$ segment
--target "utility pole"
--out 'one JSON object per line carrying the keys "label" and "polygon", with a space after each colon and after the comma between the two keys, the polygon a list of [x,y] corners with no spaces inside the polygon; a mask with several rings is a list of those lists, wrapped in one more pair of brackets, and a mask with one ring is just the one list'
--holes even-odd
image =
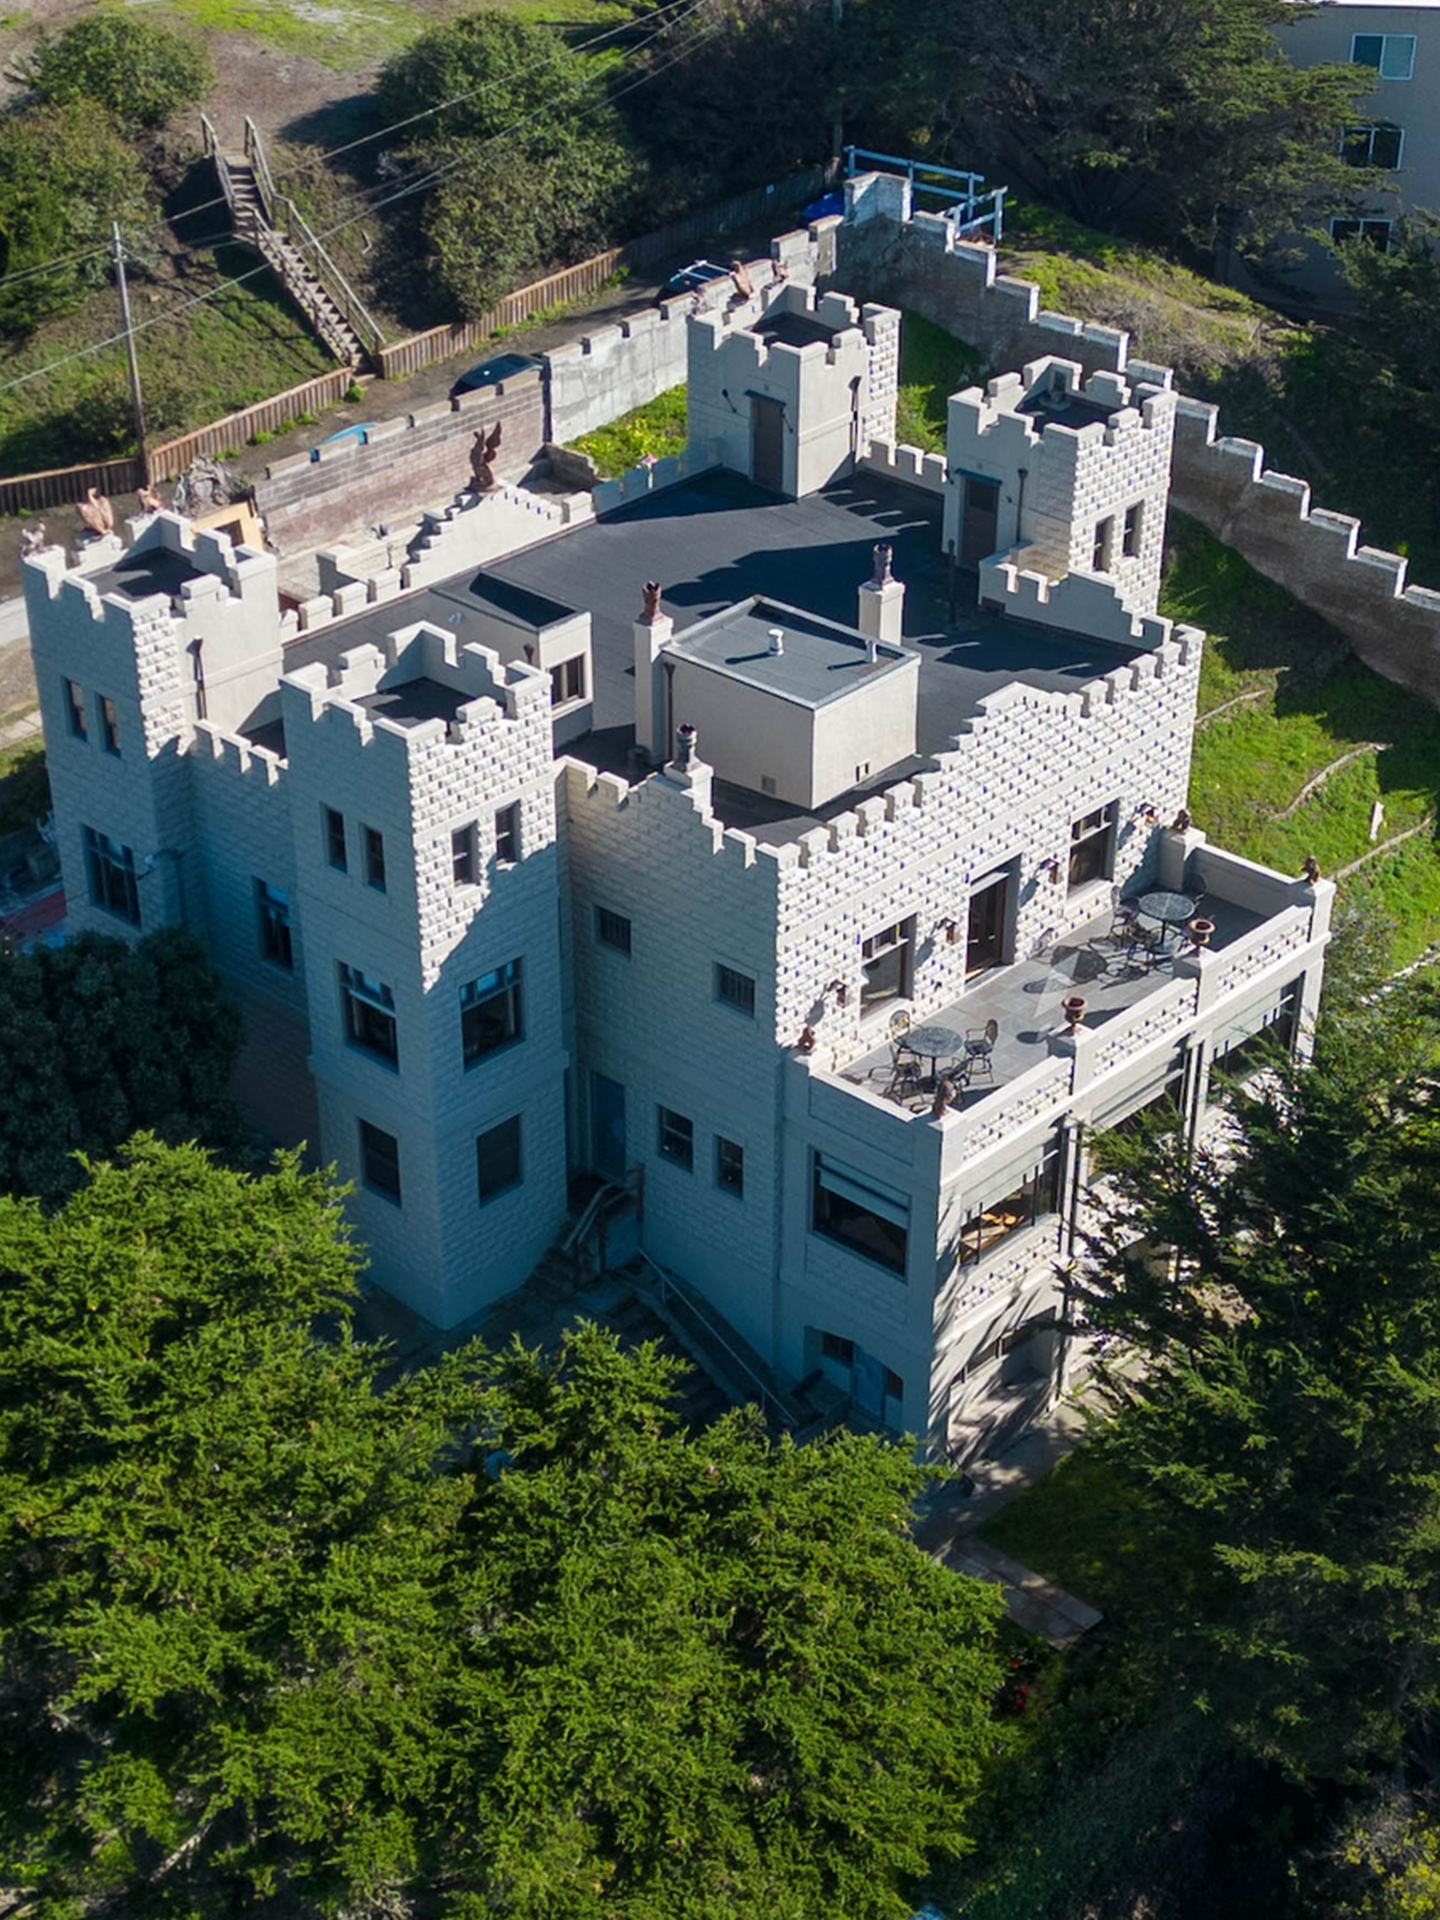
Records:
{"label": "utility pole", "polygon": [[[837,92],[836,109],[836,116],[833,127],[832,150],[837,168],[842,164],[844,152],[844,137],[842,108],[843,84],[842,90]],[[832,24],[838,41],[843,19],[844,0],[832,0]]]}
{"label": "utility pole", "polygon": [[124,251],[119,226],[117,222],[112,224],[114,261],[122,324],[124,331],[133,416],[143,483],[147,487],[150,480],[143,401],[126,280]]}

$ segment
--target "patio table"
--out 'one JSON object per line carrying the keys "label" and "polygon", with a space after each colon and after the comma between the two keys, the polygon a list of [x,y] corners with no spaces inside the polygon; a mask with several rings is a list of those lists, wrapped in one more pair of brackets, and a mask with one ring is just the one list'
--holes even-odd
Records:
{"label": "patio table", "polygon": [[[936,1064],[941,1055],[956,1057],[963,1053],[963,1035],[942,1025],[934,1024],[910,1028],[900,1043],[904,1048],[920,1057],[928,1057],[930,1061],[930,1080],[933,1086],[936,1079]],[[957,1072],[957,1079],[964,1075]]]}
{"label": "patio table", "polygon": [[1172,929],[1182,926],[1195,916],[1198,904],[1197,899],[1177,891],[1157,890],[1143,895],[1135,902],[1137,917],[1155,922],[1161,927],[1160,941],[1150,961],[1151,966],[1162,960],[1173,959],[1176,949],[1167,949],[1167,939]]}

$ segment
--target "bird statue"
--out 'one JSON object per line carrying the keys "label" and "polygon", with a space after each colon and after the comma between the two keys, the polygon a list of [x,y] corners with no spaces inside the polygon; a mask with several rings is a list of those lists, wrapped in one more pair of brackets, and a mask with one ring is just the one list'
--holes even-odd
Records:
{"label": "bird statue", "polygon": [[753,297],[754,285],[747,266],[737,258],[730,262],[729,269],[736,296],[743,301],[747,301]]}
{"label": "bird statue", "polygon": [[47,545],[45,523],[42,521],[21,529],[21,558],[27,558],[42,552]]}
{"label": "bird statue", "polygon": [[157,514],[163,510],[163,503],[158,493],[148,485],[140,487],[137,493],[137,500],[142,512],[148,514]]}
{"label": "bird statue", "polygon": [[502,436],[503,422],[497,422],[487,438],[483,429],[477,432],[471,452],[471,466],[474,491],[478,493],[493,491],[497,485],[493,464],[497,456]]}
{"label": "bird statue", "polygon": [[104,537],[113,530],[114,516],[110,501],[92,486],[87,489],[86,499],[79,504],[78,510],[82,521],[91,534],[97,537]]}

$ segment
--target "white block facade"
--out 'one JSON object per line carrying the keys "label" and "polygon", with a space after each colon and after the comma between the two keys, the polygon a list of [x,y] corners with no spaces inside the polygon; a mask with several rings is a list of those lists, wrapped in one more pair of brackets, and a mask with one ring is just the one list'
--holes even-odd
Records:
{"label": "white block facade", "polygon": [[[359,579],[331,556],[332,591],[298,620],[278,614],[274,561],[161,517],[68,570],[58,553],[28,562],[26,585],[72,924],[124,933],[184,920],[198,929],[247,1022],[246,1092],[276,1134],[304,1138],[356,1188],[350,1205],[376,1281],[435,1322],[452,1327],[520,1284],[565,1226],[569,1177],[590,1170],[634,1192],[645,1251],[693,1284],[786,1383],[823,1372],[894,1429],[980,1448],[1014,1412],[1008,1339],[1055,1307],[1086,1124],[1109,1125],[1169,1086],[1200,1125],[1212,1056],[1289,1008],[1299,1028],[1317,1000],[1332,888],[1274,875],[1212,849],[1180,817],[1186,798],[1202,637],[1153,617],[1174,397],[1089,383],[1081,396],[1114,411],[1077,429],[1017,411],[1037,382],[1076,395],[1076,370],[1051,362],[952,400],[949,474],[915,470],[927,500],[944,488],[946,538],[956,535],[960,473],[985,473],[1018,498],[978,592],[1029,626],[1094,637],[1118,662],[1062,691],[1017,680],[979,698],[947,751],[791,839],[725,827],[714,780],[742,781],[735,745],[711,741],[635,783],[597,768],[555,723],[548,666],[405,617],[383,635],[286,671],[282,647],[354,612],[590,519],[507,489],[434,522],[406,565]],[[1109,908],[1111,888],[1196,885],[1238,911],[1236,937],[1179,959],[1143,996],[1094,1027],[1057,1028],[1055,995],[1035,1004],[1025,1064],[990,1096],[933,1117],[892,1104],[845,1071],[884,1040],[893,1008],[964,1024],[968,998]],[[792,287],[778,296],[836,334],[798,347],[701,320],[691,322],[693,472],[718,459],[747,473],[752,443],[720,417],[739,380],[785,389],[796,492],[845,467],[855,418],[877,444],[893,439],[896,316]],[[1055,1204],[979,1258],[961,1261],[966,1226],[1040,1168],[1053,1168]],[[1139,502],[1144,536],[1132,570],[1106,578],[1088,566],[1096,516]],[[866,1008],[868,948],[898,927],[909,952],[901,996]],[[966,926],[1003,881],[1006,910],[989,976],[967,978]],[[668,617],[636,641],[640,730],[658,731],[650,667],[671,635]],[[1103,871],[1071,883],[1066,862],[1091,817],[1107,822]],[[870,1193],[876,1258],[832,1229],[836,1209]],[[123,870],[92,899],[85,827],[104,836]],[[553,632],[589,658],[589,612]],[[1055,1359],[1046,1333],[1024,1350],[1032,1373]],[[71,729],[75,687],[90,719],[84,739]],[[112,751],[100,700],[114,701],[119,751]]]}

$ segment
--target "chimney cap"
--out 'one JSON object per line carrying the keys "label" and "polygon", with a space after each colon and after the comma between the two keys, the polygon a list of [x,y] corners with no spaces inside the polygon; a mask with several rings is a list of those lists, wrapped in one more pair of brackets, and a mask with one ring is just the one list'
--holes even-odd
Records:
{"label": "chimney cap", "polygon": [[771,627],[769,631],[769,651],[772,656],[782,655],[784,651],[784,630],[779,627]]}

